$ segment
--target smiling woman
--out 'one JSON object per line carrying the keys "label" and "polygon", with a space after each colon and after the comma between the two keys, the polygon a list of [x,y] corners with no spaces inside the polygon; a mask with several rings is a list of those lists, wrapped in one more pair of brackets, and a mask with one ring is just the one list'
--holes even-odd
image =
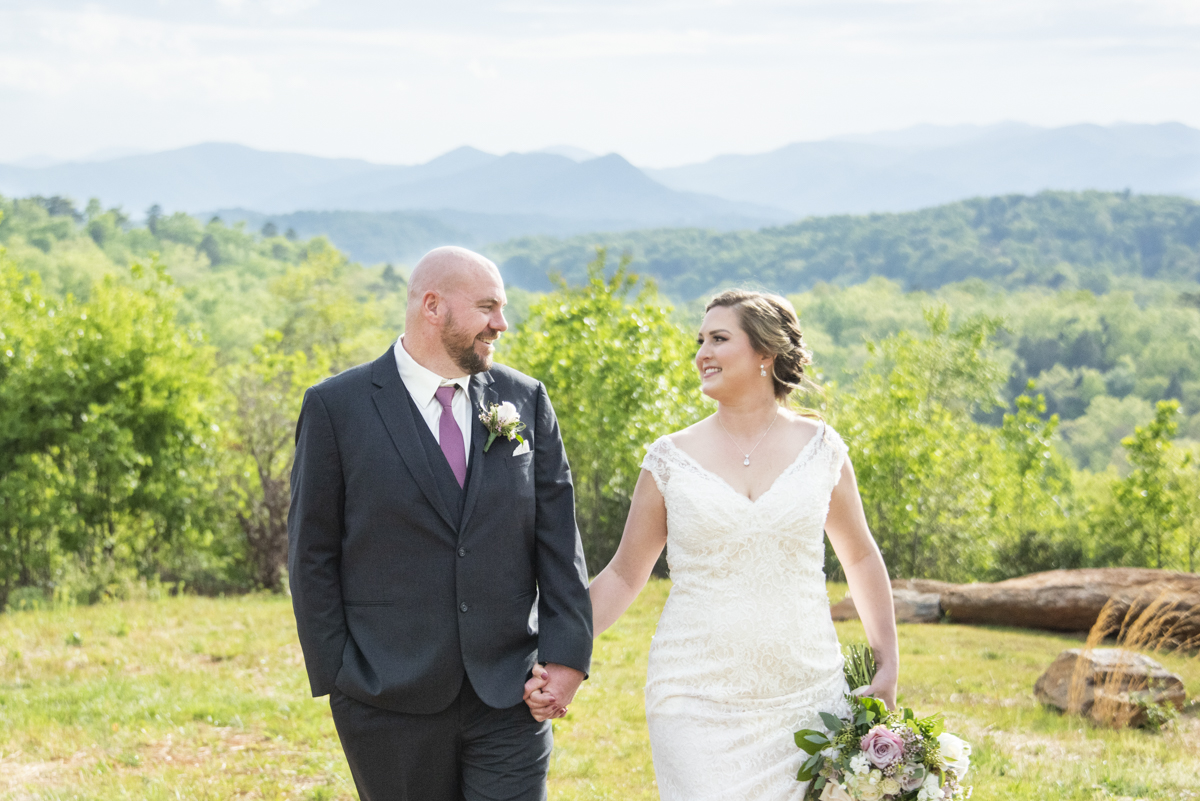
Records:
{"label": "smiling woman", "polygon": [[[785,801],[805,790],[795,782],[801,759],[791,735],[796,729],[820,724],[818,714],[847,711],[841,652],[829,615],[823,570],[825,532],[843,565],[855,598],[866,607],[862,619],[879,669],[867,691],[894,708],[900,661],[887,570],[867,526],[845,444],[829,425],[791,412],[784,405],[809,361],[792,305],[782,298],[757,292],[729,291],[713,299],[701,324],[695,364],[702,377],[701,391],[718,402],[716,413],[684,430],[660,438],[648,448],[617,554],[590,586],[596,634],[607,630],[637,598],[665,545],[674,584],[651,645],[646,684],[646,711],[658,787],[663,801],[698,801],[737,798],[752,801]],[[526,699],[537,719],[559,716],[565,703],[537,673],[526,685]]]}

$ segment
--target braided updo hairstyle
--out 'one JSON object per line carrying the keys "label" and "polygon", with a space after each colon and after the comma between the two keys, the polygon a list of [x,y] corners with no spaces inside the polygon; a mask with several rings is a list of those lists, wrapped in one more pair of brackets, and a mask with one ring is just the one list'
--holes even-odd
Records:
{"label": "braided updo hairstyle", "polygon": [[780,295],[741,289],[728,289],[713,297],[706,307],[706,312],[716,307],[728,307],[737,314],[741,327],[748,335],[751,345],[756,352],[774,356],[773,373],[774,394],[779,403],[786,404],[789,395],[795,390],[821,390],[811,378],[805,368],[812,364],[812,354],[804,343],[797,315],[791,303]]}

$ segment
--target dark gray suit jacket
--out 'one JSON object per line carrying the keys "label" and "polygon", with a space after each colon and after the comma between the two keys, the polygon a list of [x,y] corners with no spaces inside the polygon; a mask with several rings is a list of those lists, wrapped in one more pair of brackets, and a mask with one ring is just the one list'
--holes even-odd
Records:
{"label": "dark gray suit jacket", "polygon": [[[558,663],[588,672],[592,647],[591,612],[582,546],[575,522],[573,488],[557,421],[542,383],[501,365],[471,378],[473,426],[465,490],[460,490],[443,457],[399,376],[392,348],[382,357],[321,382],[307,390],[298,424],[289,521],[289,575],[298,632],[314,697],[338,689],[357,700],[397,712],[427,714],[443,710],[454,700],[466,673],[481,700],[502,709],[521,702],[524,683],[535,661]],[[522,433],[532,452],[513,457],[517,442],[498,438],[484,454],[488,434],[477,418],[481,408],[504,401],[513,402],[527,427]]]}

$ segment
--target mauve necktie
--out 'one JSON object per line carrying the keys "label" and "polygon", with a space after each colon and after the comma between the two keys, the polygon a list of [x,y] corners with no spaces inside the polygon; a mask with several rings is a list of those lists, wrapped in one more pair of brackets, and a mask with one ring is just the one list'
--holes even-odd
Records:
{"label": "mauve necktie", "polygon": [[442,407],[442,412],[439,423],[439,444],[460,486],[464,486],[466,473],[466,461],[464,443],[462,433],[455,419],[451,406],[452,401],[457,385],[439,387],[435,392],[435,396]]}

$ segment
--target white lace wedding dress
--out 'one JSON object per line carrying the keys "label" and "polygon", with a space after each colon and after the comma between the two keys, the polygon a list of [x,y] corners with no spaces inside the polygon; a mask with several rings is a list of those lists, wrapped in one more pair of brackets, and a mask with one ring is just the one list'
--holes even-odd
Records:
{"label": "white lace wedding dress", "polygon": [[842,655],[830,615],[823,568],[823,529],[831,494],[847,452],[844,443],[831,427],[824,425],[764,494],[752,502],[663,437],[650,447],[642,465],[654,478],[666,501],[670,574],[673,584],[651,645],[645,699],[657,783],[662,801],[800,801],[807,786],[795,779],[805,755],[794,745],[793,732],[801,728],[822,728],[818,712],[847,713]]}

